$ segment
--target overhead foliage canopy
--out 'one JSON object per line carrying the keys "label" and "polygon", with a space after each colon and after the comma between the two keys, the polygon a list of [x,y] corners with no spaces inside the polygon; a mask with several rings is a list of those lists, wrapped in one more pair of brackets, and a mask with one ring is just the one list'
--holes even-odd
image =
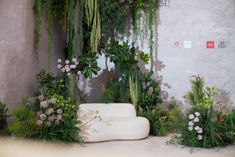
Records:
{"label": "overhead foliage canopy", "polygon": [[148,44],[151,58],[153,58],[153,51],[154,39],[153,41],[154,26],[156,18],[156,11],[160,4],[160,0],[35,0],[35,4],[34,8],[36,16],[34,46],[36,55],[38,55],[38,47],[40,40],[41,28],[40,26],[44,7],[47,18],[48,44],[48,60],[50,65],[50,59],[52,48],[51,49],[52,39],[52,24],[55,23],[61,24],[67,34],[67,50],[66,54],[67,58],[72,58],[84,53],[93,52],[98,52],[111,39],[119,39],[133,32],[134,40],[140,39],[140,32],[145,33],[148,40]]}

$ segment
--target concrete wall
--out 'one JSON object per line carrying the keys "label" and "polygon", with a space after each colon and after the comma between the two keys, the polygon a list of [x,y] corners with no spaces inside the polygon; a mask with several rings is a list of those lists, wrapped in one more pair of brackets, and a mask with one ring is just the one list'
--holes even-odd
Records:
{"label": "concrete wall", "polygon": [[[232,100],[235,102],[235,19],[235,1],[233,0],[170,0],[170,5],[166,7],[161,7],[160,12],[160,23],[158,29],[158,33],[159,45],[158,49],[159,53],[158,58],[167,66],[161,72],[164,78],[164,81],[170,84],[172,88],[168,90],[170,95],[182,100],[182,97],[190,87],[190,76],[197,74],[199,74],[204,77],[206,84],[213,85],[230,92]],[[207,40],[223,41],[227,44],[227,48],[206,49],[206,42]],[[174,44],[175,41],[192,41],[192,48],[185,49],[182,45],[177,48]]]}
{"label": "concrete wall", "polygon": [[[17,106],[21,102],[22,98],[31,95],[35,87],[35,81],[34,76],[41,68],[45,68],[47,64],[47,56],[46,52],[47,48],[47,36],[46,31],[45,18],[43,18],[42,28],[43,32],[40,47],[40,59],[39,63],[36,62],[34,53],[33,52],[34,25],[34,14],[32,9],[34,1],[32,0],[0,0],[0,100],[7,104],[8,108],[13,108]],[[60,35],[59,37],[55,36],[54,39],[53,51],[57,53],[63,51],[64,42],[61,38],[61,32],[59,28],[56,28],[53,30],[55,35]],[[52,64],[54,71],[56,62],[58,56],[53,55]]]}

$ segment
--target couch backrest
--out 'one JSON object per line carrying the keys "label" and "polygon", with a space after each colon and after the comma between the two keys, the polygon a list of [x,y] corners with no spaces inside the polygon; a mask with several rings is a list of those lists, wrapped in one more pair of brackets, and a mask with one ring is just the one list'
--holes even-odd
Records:
{"label": "couch backrest", "polygon": [[136,117],[136,112],[134,106],[132,104],[124,103],[109,103],[107,104],[103,103],[87,103],[85,104],[81,104],[79,110],[84,113],[91,113],[98,112],[98,115],[102,117]]}

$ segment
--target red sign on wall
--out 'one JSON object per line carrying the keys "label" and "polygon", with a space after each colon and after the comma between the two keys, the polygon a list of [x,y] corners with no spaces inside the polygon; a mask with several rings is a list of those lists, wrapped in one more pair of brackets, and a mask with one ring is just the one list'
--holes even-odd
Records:
{"label": "red sign on wall", "polygon": [[215,48],[215,41],[207,41],[207,48]]}

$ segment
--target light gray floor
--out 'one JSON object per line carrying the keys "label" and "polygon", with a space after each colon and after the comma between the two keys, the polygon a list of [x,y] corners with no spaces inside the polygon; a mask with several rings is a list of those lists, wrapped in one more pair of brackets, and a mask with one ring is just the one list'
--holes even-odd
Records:
{"label": "light gray floor", "polygon": [[169,141],[169,137],[149,137],[145,140],[133,141],[116,141],[97,143],[78,145],[80,144],[58,144],[46,143],[31,141],[12,140],[6,139],[0,139],[0,157],[81,157],[135,157],[183,157],[235,157],[235,144],[224,148],[208,149],[198,149],[182,148],[182,146],[168,145],[164,144],[168,139]]}

